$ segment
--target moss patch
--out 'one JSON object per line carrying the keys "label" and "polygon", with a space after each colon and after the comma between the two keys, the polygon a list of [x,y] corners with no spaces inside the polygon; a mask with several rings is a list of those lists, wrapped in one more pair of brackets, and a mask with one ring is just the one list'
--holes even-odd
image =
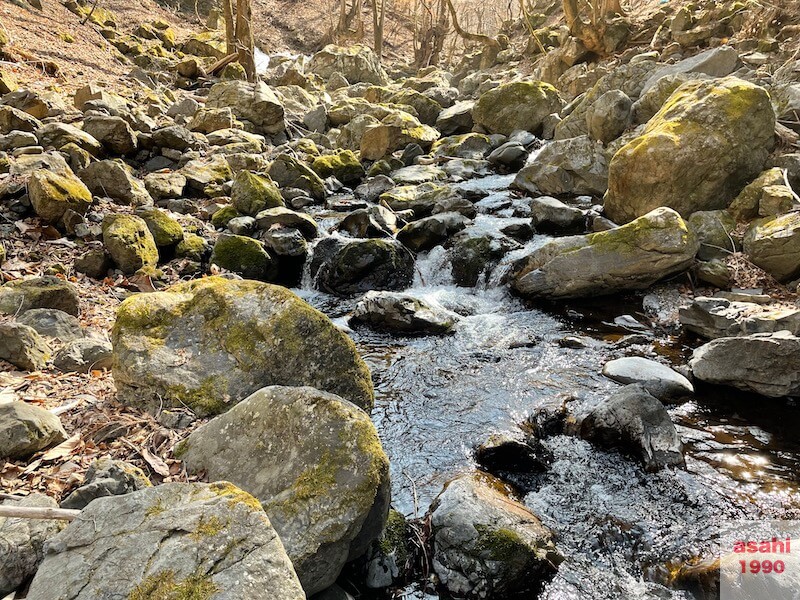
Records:
{"label": "moss patch", "polygon": [[176,581],[175,572],[167,570],[148,577],[128,595],[128,600],[207,600],[220,590],[207,575],[194,574],[181,581]]}

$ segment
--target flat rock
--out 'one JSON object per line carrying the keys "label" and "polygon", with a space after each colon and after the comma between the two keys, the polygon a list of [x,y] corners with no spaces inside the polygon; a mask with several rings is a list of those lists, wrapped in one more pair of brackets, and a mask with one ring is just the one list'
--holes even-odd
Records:
{"label": "flat rock", "polygon": [[669,367],[655,361],[640,357],[624,357],[607,362],[603,368],[603,374],[613,380],[623,384],[641,384],[650,394],[662,400],[674,399],[693,394],[694,389],[689,380]]}
{"label": "flat rock", "polygon": [[450,332],[459,319],[458,315],[439,306],[407,294],[400,293],[371,291],[366,294],[356,306],[351,317],[351,323],[362,323],[379,330],[415,334],[440,334]]}
{"label": "flat rock", "polygon": [[796,335],[800,332],[800,309],[787,305],[766,305],[715,297],[697,297],[689,307],[682,307],[679,312],[680,321],[684,328],[708,339],[746,335],[757,333],[768,333],[784,330]]}

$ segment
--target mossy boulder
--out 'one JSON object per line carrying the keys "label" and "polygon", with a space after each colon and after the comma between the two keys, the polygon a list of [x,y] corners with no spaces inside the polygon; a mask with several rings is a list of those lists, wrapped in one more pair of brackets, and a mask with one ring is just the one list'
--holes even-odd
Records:
{"label": "mossy boulder", "polygon": [[738,222],[749,221],[758,217],[760,205],[765,189],[774,186],[781,186],[785,185],[785,181],[782,170],[776,167],[765,170],[742,190],[731,203],[728,210]]}
{"label": "mossy boulder", "polygon": [[157,208],[150,207],[146,208],[141,208],[136,211],[136,215],[143,219],[151,233],[158,248],[171,248],[176,246],[184,237],[184,231],[179,222],[165,211]]}
{"label": "mossy boulder", "polygon": [[202,415],[221,413],[262,387],[271,385],[310,386],[336,394],[367,410],[373,406],[373,390],[369,370],[359,356],[353,342],[326,317],[285,288],[253,281],[239,281],[211,277],[178,285],[166,291],[129,298],[120,306],[112,334],[114,353],[113,375],[121,397],[126,403],[147,408],[185,406]]}
{"label": "mossy boulder", "polygon": [[77,288],[71,283],[53,275],[44,275],[46,276],[11,281],[0,287],[0,314],[17,315],[32,309],[56,309],[74,316],[78,315],[80,311],[79,297]]}
{"label": "mossy boulder", "polygon": [[4,458],[19,459],[25,459],[36,452],[60,443],[67,439],[67,435],[58,417],[51,412],[41,407],[20,401],[13,401],[0,404],[0,456]]}
{"label": "mossy boulder", "polygon": [[354,295],[372,290],[402,290],[409,286],[413,280],[414,268],[414,256],[399,242],[392,239],[368,239],[350,240],[334,237],[323,238],[317,245],[309,268],[316,287],[320,290],[342,296]]}
{"label": "mossy boulder", "polygon": [[11,322],[0,322],[0,359],[12,364],[20,369],[30,371],[40,371],[44,369],[53,352],[41,335],[33,328],[18,322]]}
{"label": "mossy boulder", "polygon": [[478,160],[484,158],[492,149],[492,143],[488,136],[476,133],[468,133],[461,135],[449,136],[441,139],[434,143],[431,149],[431,153],[435,156],[440,157],[453,157]]}
{"label": "mossy boulder", "polygon": [[349,83],[371,83],[377,85],[385,85],[389,83],[389,77],[380,64],[380,60],[373,50],[366,45],[356,45],[345,47],[331,44],[315,54],[310,61],[307,67],[308,72],[317,75],[327,82],[335,72],[344,76]]}
{"label": "mossy boulder", "polygon": [[309,387],[270,386],[260,390],[194,432],[177,449],[190,471],[204,471],[211,480],[228,480],[252,494],[260,501],[282,541],[308,596],[333,585],[345,563],[362,555],[372,541],[379,537],[386,521],[389,505],[389,465],[374,426],[366,413],[353,404],[335,395]]}
{"label": "mossy boulder", "polygon": [[227,227],[228,223],[233,219],[242,216],[236,208],[232,205],[227,205],[214,212],[211,218],[211,222],[214,227],[219,229]]}
{"label": "mossy boulder", "polygon": [[207,240],[200,236],[192,233],[187,233],[177,245],[175,249],[175,256],[178,258],[186,258],[198,262],[202,261],[209,253],[211,249],[210,245]]}
{"label": "mossy boulder", "polygon": [[499,133],[507,136],[516,130],[521,130],[537,133],[541,132],[544,119],[550,114],[560,112],[564,104],[557,91],[552,85],[539,81],[519,81],[502,85],[483,94],[476,103],[472,112],[473,121],[490,133]]}
{"label": "mossy boulder", "polygon": [[304,238],[308,240],[314,239],[318,234],[318,225],[314,219],[309,215],[291,210],[284,207],[277,207],[261,211],[256,217],[257,226],[261,229],[267,231],[277,226],[282,229],[287,228],[296,229],[301,232]]}
{"label": "mossy boulder", "polygon": [[775,116],[767,92],[763,88],[736,78],[686,83],[677,89],[662,108],[648,123],[643,133],[618,150],[609,164],[609,188],[605,198],[604,208],[609,218],[619,223],[628,222],[660,206],[672,208],[687,217],[695,211],[726,208],[747,183],[761,172],[774,143]]}
{"label": "mossy boulder", "polygon": [[744,252],[751,262],[760,267],[780,281],[789,281],[800,276],[800,214],[793,212],[776,218],[759,220],[752,224],[744,238]]}
{"label": "mossy boulder", "polygon": [[153,201],[144,184],[132,174],[132,169],[120,159],[93,162],[79,173],[79,177],[93,194],[100,197],[108,197],[122,204],[137,206],[152,205]]}
{"label": "mossy boulder", "polygon": [[271,164],[268,171],[271,178],[283,188],[296,188],[305,191],[314,199],[319,201],[324,200],[326,194],[324,182],[308,165],[287,154],[279,154]]}
{"label": "mossy boulder", "polygon": [[49,223],[57,223],[68,209],[79,214],[85,214],[92,203],[92,195],[86,186],[69,170],[59,173],[43,170],[37,170],[31,176],[28,183],[28,191],[31,204],[39,217]]}
{"label": "mossy boulder", "polygon": [[432,126],[436,125],[439,115],[442,111],[442,106],[435,100],[424,94],[412,89],[407,88],[394,93],[389,93],[385,98],[381,98],[382,101],[386,101],[393,104],[412,106],[417,114],[419,119],[423,124]]}
{"label": "mossy boulder", "polygon": [[191,36],[185,41],[182,47],[182,51],[186,54],[203,57],[210,57],[216,59],[223,58],[226,54],[225,40],[219,31],[205,31]]}
{"label": "mossy boulder", "polygon": [[698,253],[698,259],[706,261],[717,259],[723,259],[739,249],[733,234],[737,224],[730,212],[722,210],[714,211],[700,211],[693,213],[687,222],[690,228],[694,232],[701,244]]}
{"label": "mossy boulder", "polygon": [[261,242],[247,236],[226,234],[220,236],[215,244],[211,257],[211,263],[225,269],[239,274],[248,279],[269,280],[275,278],[276,266],[273,259],[266,250]]}
{"label": "mossy boulder", "polygon": [[553,240],[513,264],[510,280],[512,289],[525,297],[572,298],[616,293],[626,290],[645,289],[662,278],[681,272],[690,266],[699,248],[699,241],[677,212],[668,208],[659,208],[621,227],[588,235],[564,237]]}
{"label": "mossy boulder", "polygon": [[334,154],[326,155],[315,158],[311,168],[323,179],[333,176],[343,183],[348,184],[360,181],[364,177],[365,173],[364,169],[360,161],[354,152],[350,150],[345,150]]}
{"label": "mossy boulder", "polygon": [[362,158],[368,160],[379,160],[396,151],[404,148],[410,144],[417,144],[424,149],[428,149],[440,136],[439,132],[430,126],[424,125],[412,115],[400,111],[384,118],[379,125],[366,129],[361,139],[360,149]]}
{"label": "mossy boulder", "polygon": [[133,215],[121,214],[111,214],[104,218],[102,226],[104,246],[114,262],[123,273],[130,274],[145,267],[155,267],[159,259],[158,248],[146,222],[141,218]]}
{"label": "mossy boulder", "polygon": [[454,596],[468,599],[491,598],[536,597],[545,583],[554,576],[563,558],[555,546],[552,534],[531,511],[513,497],[503,483],[491,476],[482,473],[462,475],[449,483],[431,506],[430,519],[433,537],[433,567],[441,582]]}
{"label": "mossy boulder", "polygon": [[45,600],[112,597],[130,600],[222,600],[228,598],[246,598],[254,600],[305,600],[305,595],[279,537],[256,499],[228,482],[209,483],[169,483],[119,496],[100,498],[93,501],[56,537],[31,584],[30,597]]}
{"label": "mossy boulder", "polygon": [[231,194],[231,200],[232,204],[240,214],[252,216],[265,209],[284,206],[284,202],[279,189],[271,178],[246,171],[242,171],[236,177],[233,182]]}

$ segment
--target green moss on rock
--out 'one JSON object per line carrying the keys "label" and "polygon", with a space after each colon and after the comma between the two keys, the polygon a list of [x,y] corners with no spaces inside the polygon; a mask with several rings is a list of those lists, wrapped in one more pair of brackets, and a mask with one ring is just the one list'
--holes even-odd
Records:
{"label": "green moss on rock", "polygon": [[54,223],[60,220],[68,209],[84,215],[92,203],[92,195],[86,186],[70,172],[66,173],[57,173],[42,169],[34,172],[31,176],[28,183],[28,191],[31,204],[38,215],[47,222]]}
{"label": "green moss on rock", "polygon": [[332,176],[336,177],[341,182],[346,184],[355,182],[361,179],[365,173],[362,164],[354,152],[349,150],[345,150],[334,154],[326,155],[317,157],[312,164],[312,168],[320,177],[325,178]]}
{"label": "green moss on rock", "polygon": [[490,133],[499,133],[507,136],[516,130],[524,130],[536,133],[541,131],[543,120],[550,114],[560,112],[563,102],[557,91],[552,85],[539,81],[519,81],[502,85],[483,94],[476,103],[473,112],[473,121]]}
{"label": "green moss on rock", "polygon": [[115,264],[125,273],[133,273],[144,267],[155,267],[159,259],[159,253],[154,239],[145,221],[139,217],[125,214],[113,214],[107,216],[103,221],[102,228],[104,245]]}
{"label": "green moss on rock", "polygon": [[231,195],[232,204],[239,213],[252,216],[265,209],[285,206],[279,189],[270,177],[255,174],[248,171],[241,171],[234,180]]}
{"label": "green moss on rock", "polygon": [[178,582],[174,571],[166,570],[149,576],[128,595],[128,600],[208,600],[219,591],[218,587],[213,583],[208,575],[194,574]]}
{"label": "green moss on rock", "polygon": [[217,241],[212,252],[211,263],[223,268],[241,274],[244,278],[262,280],[270,278],[275,274],[275,266],[274,261],[265,249],[262,243],[252,238],[238,235],[222,235]]}

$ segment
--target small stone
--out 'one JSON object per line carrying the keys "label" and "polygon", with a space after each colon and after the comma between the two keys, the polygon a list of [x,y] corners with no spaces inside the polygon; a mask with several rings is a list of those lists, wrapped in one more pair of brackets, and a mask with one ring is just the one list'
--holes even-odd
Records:
{"label": "small stone", "polygon": [[136,466],[120,460],[115,460],[108,457],[103,457],[94,461],[87,470],[82,484],[61,502],[61,508],[82,510],[93,500],[101,497],[122,495],[153,486],[144,472]]}
{"label": "small stone", "polygon": [[51,350],[43,338],[32,328],[17,322],[0,323],[0,359],[4,360],[21,369],[29,371],[36,371],[43,370],[51,355]]}
{"label": "small stone", "polygon": [[111,369],[112,364],[112,347],[110,342],[91,338],[84,338],[70,341],[57,351],[53,358],[53,365],[63,372],[69,372],[88,373],[95,370]]}
{"label": "small stone", "polygon": [[19,401],[14,401],[7,403],[0,404],[0,457],[5,457],[13,459],[20,458],[25,459],[36,452],[65,441],[67,436],[58,417],[45,409]]}

